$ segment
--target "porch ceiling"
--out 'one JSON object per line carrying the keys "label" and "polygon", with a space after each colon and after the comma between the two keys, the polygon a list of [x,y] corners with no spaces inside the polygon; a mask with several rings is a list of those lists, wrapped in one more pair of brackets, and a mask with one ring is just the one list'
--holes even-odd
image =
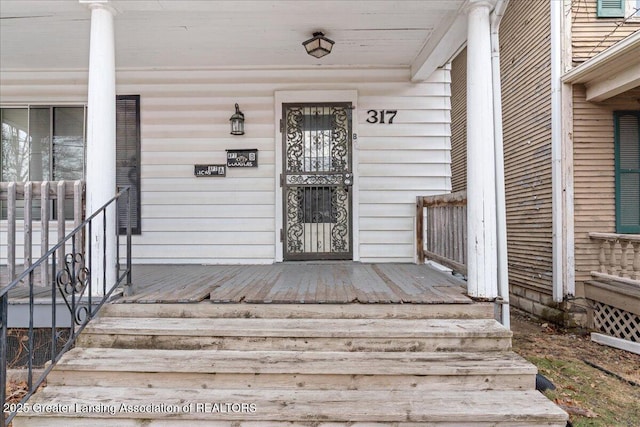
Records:
{"label": "porch ceiling", "polygon": [[[440,40],[450,40],[452,28],[459,32],[460,25],[453,25],[466,0],[436,0],[356,1],[346,0],[308,1],[281,1],[112,0],[110,4],[119,12],[115,18],[116,48],[117,68],[283,67],[332,66],[343,67],[355,66],[410,67],[414,71],[422,68],[431,52],[436,51],[442,58]],[[4,70],[29,69],[84,69],[88,67],[90,11],[76,0],[0,0],[0,68]],[[319,29],[336,42],[332,54],[318,60],[306,54],[301,43]],[[447,46],[451,54],[461,46]]]}

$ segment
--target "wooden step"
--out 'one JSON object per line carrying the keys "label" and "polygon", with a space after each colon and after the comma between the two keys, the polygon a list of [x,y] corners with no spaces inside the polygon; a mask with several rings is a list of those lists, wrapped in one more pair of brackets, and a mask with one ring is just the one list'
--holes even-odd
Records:
{"label": "wooden step", "polygon": [[[567,415],[537,391],[440,391],[436,392],[412,391],[310,390],[231,390],[189,388],[169,389],[118,387],[108,388],[49,386],[30,400],[31,412],[22,414],[14,420],[14,427],[61,426],[167,426],[171,425],[200,426],[272,426],[293,423],[297,426],[317,426],[321,425],[344,426],[356,423],[372,423],[397,426],[422,424],[449,426],[565,426]],[[57,403],[59,407],[42,408],[37,405],[43,403]]]}
{"label": "wooden step", "polygon": [[131,384],[143,387],[179,388],[185,384],[195,384],[203,388],[269,388],[387,390],[410,389],[425,390],[464,389],[470,390],[491,389],[508,389],[519,390],[534,389],[536,368],[513,352],[459,353],[321,352],[181,350],[155,350],[76,348],[67,353],[48,377],[48,385],[124,387]]}
{"label": "wooden step", "polygon": [[209,301],[193,304],[106,304],[100,311],[100,317],[131,317],[164,318],[178,317],[187,318],[337,318],[393,318],[416,319],[438,318],[447,319],[494,319],[494,307],[492,303],[480,302],[469,304],[244,304],[214,304]]}
{"label": "wooden step", "polygon": [[99,347],[175,349],[264,350],[370,351],[476,351],[505,351],[511,348],[511,332],[494,320],[486,319],[269,319],[243,318],[143,318],[103,317],[91,322],[79,338],[78,347]]}

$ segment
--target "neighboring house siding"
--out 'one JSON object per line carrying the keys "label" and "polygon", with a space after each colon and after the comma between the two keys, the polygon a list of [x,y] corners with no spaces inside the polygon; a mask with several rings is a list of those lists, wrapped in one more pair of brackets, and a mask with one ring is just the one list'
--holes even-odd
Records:
{"label": "neighboring house siding", "polygon": [[505,168],[509,277],[514,305],[532,311],[532,303],[542,301],[541,295],[549,295],[552,290],[551,131],[550,80],[550,10],[548,1],[528,2],[514,1],[509,4],[501,24],[501,70]]}
{"label": "neighboring house siding", "polygon": [[466,190],[466,167],[467,163],[466,154],[466,126],[467,102],[466,93],[467,61],[466,48],[451,62],[451,170],[452,192]]}
{"label": "neighboring house siding", "polygon": [[[275,156],[275,135],[274,92],[281,90],[337,90],[354,89],[358,91],[357,129],[358,133],[355,171],[359,186],[359,217],[352,220],[359,231],[361,261],[367,262],[413,262],[415,252],[415,196],[450,192],[450,76],[447,70],[436,71],[426,83],[411,83],[408,69],[308,70],[250,70],[124,71],[118,73],[117,94],[141,94],[141,162],[142,234],[133,238],[135,263],[269,263],[275,259],[275,187],[276,183]],[[0,103],[26,102],[86,102],[86,72],[21,73],[2,72]],[[193,167],[196,163],[225,163],[225,148],[258,148],[259,168],[230,169],[225,178],[194,178]],[[229,120],[236,102],[246,116],[246,134],[240,138],[229,135]],[[368,109],[399,110],[393,124],[370,124],[366,122]]]}
{"label": "neighboring house siding", "polygon": [[585,101],[586,91],[583,85],[574,85],[573,90],[574,120],[574,190],[576,281],[581,282],[591,279],[590,271],[598,271],[598,244],[588,238],[588,232],[615,232],[615,207],[614,126],[613,111],[626,110],[639,110],[640,87],[626,92],[599,104]]}
{"label": "neighboring house siding", "polygon": [[598,245],[587,237],[589,232],[615,232],[615,198],[613,120],[613,114],[607,107],[585,101],[586,91],[584,85],[573,85],[574,122],[573,126],[574,168],[574,215],[576,278],[577,282],[591,279],[590,271],[597,270],[598,262]]}
{"label": "neighboring house siding", "polygon": [[636,31],[640,28],[640,18],[636,17],[632,18],[598,18],[596,12],[597,4],[597,0],[582,0],[580,1],[572,1],[572,49],[574,65],[577,65],[592,57]]}
{"label": "neighboring house siding", "polygon": [[[575,264],[576,296],[585,297],[585,282],[592,279],[590,272],[599,270],[599,245],[588,237],[588,232],[615,232],[615,164],[614,127],[613,112],[619,110],[638,110],[640,106],[637,101],[640,97],[640,88],[633,89],[600,103],[587,102],[585,85],[573,85],[573,137]],[[640,19],[610,18],[596,18],[596,0],[580,2],[572,2],[572,32],[571,36],[573,65],[576,66],[591,58],[640,29]],[[614,306],[620,295],[605,292],[601,302]],[[588,323],[593,325],[593,319],[589,318]]]}

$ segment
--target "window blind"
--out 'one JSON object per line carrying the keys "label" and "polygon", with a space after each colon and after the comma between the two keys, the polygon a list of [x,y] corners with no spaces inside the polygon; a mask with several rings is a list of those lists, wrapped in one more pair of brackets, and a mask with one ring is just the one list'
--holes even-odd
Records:
{"label": "window blind", "polygon": [[[130,185],[132,208],[131,215],[132,225],[132,234],[141,234],[140,195],[140,95],[123,95],[116,98],[116,183],[119,189]],[[119,204],[118,217],[120,232],[125,234],[127,223],[126,198]]]}

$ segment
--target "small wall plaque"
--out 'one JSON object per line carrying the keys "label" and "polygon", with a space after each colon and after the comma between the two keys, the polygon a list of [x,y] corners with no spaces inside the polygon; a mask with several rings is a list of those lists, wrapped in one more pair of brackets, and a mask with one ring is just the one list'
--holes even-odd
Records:
{"label": "small wall plaque", "polygon": [[194,175],[197,177],[226,177],[226,165],[222,164],[215,164],[213,165],[194,165]]}
{"label": "small wall plaque", "polygon": [[258,149],[226,149],[227,155],[227,167],[258,167]]}

